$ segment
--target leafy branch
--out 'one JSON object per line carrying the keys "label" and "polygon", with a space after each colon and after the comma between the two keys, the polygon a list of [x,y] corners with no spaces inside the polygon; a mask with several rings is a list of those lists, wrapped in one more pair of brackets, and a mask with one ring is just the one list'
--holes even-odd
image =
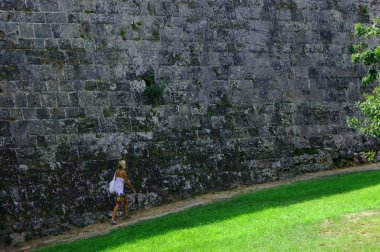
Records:
{"label": "leafy branch", "polygon": [[380,36],[380,19],[378,18],[373,20],[372,24],[367,25],[359,23],[355,24],[355,34],[359,42],[351,47],[351,58],[353,63],[363,63],[367,70],[366,74],[362,77],[362,83],[365,85],[374,84],[374,88],[368,93],[363,93],[364,101],[359,101],[356,105],[362,114],[362,118],[354,117],[349,117],[347,121],[349,126],[358,129],[367,135],[380,136],[380,88],[379,84],[380,80],[380,44],[379,40]]}

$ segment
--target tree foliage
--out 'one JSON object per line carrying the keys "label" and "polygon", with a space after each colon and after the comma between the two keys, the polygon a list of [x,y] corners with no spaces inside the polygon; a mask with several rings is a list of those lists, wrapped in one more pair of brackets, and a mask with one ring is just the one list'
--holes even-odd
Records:
{"label": "tree foliage", "polygon": [[363,95],[364,99],[356,104],[362,115],[362,117],[349,117],[348,122],[349,126],[356,128],[368,135],[376,136],[380,136],[380,73],[380,19],[376,19],[370,24],[363,24],[359,23],[355,24],[355,34],[359,42],[351,47],[351,53],[352,63],[363,63],[367,70],[366,74],[363,76],[362,81],[363,85],[373,84],[374,85],[370,93],[364,93]]}

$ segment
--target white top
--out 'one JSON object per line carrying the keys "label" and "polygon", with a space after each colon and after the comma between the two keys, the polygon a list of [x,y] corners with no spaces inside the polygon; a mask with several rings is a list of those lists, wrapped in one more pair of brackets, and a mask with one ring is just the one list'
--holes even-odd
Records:
{"label": "white top", "polygon": [[116,194],[119,195],[123,194],[124,184],[124,178],[118,177],[115,178],[115,183],[114,185]]}

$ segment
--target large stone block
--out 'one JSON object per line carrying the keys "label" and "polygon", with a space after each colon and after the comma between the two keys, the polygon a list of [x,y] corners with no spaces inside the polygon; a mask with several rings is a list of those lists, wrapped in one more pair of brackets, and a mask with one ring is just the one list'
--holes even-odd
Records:
{"label": "large stone block", "polygon": [[17,155],[15,150],[11,149],[0,149],[0,156],[1,164],[4,165],[9,165],[17,162]]}
{"label": "large stone block", "polygon": [[18,93],[14,94],[14,106],[17,108],[26,108],[27,106],[27,97],[25,93]]}
{"label": "large stone block", "polygon": [[28,93],[27,95],[28,107],[32,108],[36,108],[41,107],[41,94],[39,93]]}
{"label": "large stone block", "polygon": [[67,23],[68,21],[67,17],[67,13],[45,13],[46,23]]}
{"label": "large stone block", "polygon": [[0,121],[0,136],[4,137],[9,136],[11,136],[10,125],[10,123],[6,121]]}
{"label": "large stone block", "polygon": [[75,24],[62,24],[64,25],[60,25],[60,37],[65,38],[80,38],[79,27],[79,25]]}
{"label": "large stone block", "polygon": [[22,115],[24,120],[37,119],[36,110],[37,109],[23,109],[22,111]]}
{"label": "large stone block", "polygon": [[67,118],[77,118],[81,117],[85,115],[84,113],[84,109],[82,108],[72,107],[68,107],[70,108],[65,108],[65,113]]}
{"label": "large stone block", "polygon": [[14,106],[14,104],[13,97],[9,95],[1,95],[0,93],[0,107],[3,108],[13,108]]}
{"label": "large stone block", "polygon": [[36,38],[52,38],[52,34],[51,25],[49,24],[34,24],[34,31]]}
{"label": "large stone block", "polygon": [[16,65],[0,65],[0,80],[15,80],[19,77],[20,73],[20,70],[18,66]]}
{"label": "large stone block", "polygon": [[69,94],[65,92],[61,93],[57,93],[56,95],[57,99],[57,106],[60,107],[69,107],[70,105]]}
{"label": "large stone block", "polygon": [[41,100],[43,108],[44,107],[57,107],[57,98],[55,93],[44,93],[41,96]]}
{"label": "large stone block", "polygon": [[21,23],[20,25],[19,23],[20,35],[23,38],[33,38],[35,37],[34,33],[34,29],[33,24],[23,23]]}
{"label": "large stone block", "polygon": [[58,0],[40,0],[40,10],[43,12],[57,12],[59,11],[59,7]]}
{"label": "large stone block", "polygon": [[11,11],[15,10],[18,11],[26,9],[25,2],[26,1],[19,0],[15,0],[9,1],[11,0],[0,1],[0,10],[7,11]]}

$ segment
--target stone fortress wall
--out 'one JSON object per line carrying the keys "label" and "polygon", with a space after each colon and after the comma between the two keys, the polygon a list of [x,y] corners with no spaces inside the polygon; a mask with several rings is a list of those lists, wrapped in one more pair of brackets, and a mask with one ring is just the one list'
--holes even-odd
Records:
{"label": "stone fortress wall", "polygon": [[[367,22],[379,12],[379,1],[344,0],[75,0],[0,0],[0,194],[1,236],[4,243],[61,233],[73,226],[83,226],[107,219],[114,200],[106,191],[117,161],[122,158],[127,159],[128,172],[139,194],[131,199],[131,210],[146,208],[211,191],[291,177],[301,173],[341,167],[363,161],[360,152],[377,147],[377,143],[346,127],[346,117],[355,113],[353,105],[360,95],[360,77],[364,70],[350,62],[349,49],[353,41],[353,24],[358,21]],[[153,99],[145,94],[147,87],[160,82],[167,84],[162,98]]]}

